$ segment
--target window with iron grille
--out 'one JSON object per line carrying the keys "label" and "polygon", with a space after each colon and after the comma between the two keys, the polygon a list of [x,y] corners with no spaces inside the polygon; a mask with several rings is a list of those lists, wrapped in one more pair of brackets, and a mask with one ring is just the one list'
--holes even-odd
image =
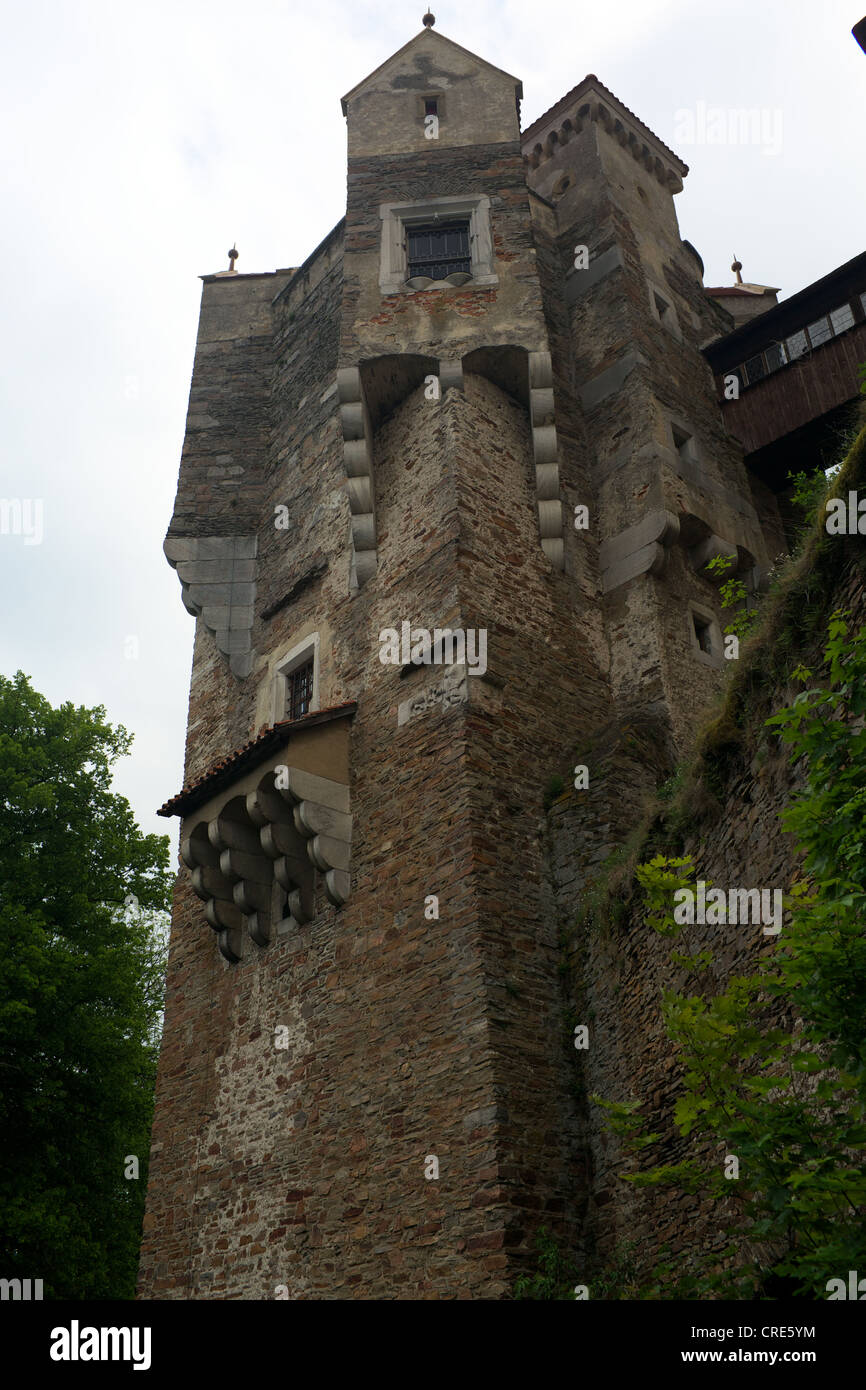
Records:
{"label": "window with iron grille", "polygon": [[764,354],[760,353],[747,360],[744,364],[749,384],[752,384],[764,378],[767,374],[766,366],[763,355]]}
{"label": "window with iron grille", "polygon": [[842,305],[830,312],[830,320],[834,334],[841,334],[854,325],[855,321],[853,311],[849,302]]}
{"label": "window with iron grille", "polygon": [[827,317],[823,317],[807,326],[810,343],[813,348],[823,344],[831,338],[832,334],[832,330]]}
{"label": "window with iron grille", "polygon": [[469,219],[447,224],[406,226],[407,244],[407,278],[426,276],[434,280],[442,280],[454,272],[471,273],[471,257],[469,239]]}
{"label": "window with iron grille", "polygon": [[309,712],[313,689],[313,673],[314,663],[312,658],[289,673],[286,678],[287,690],[287,706],[286,717],[290,720],[296,720]]}
{"label": "window with iron grille", "polygon": [[807,352],[809,346],[805,331],[800,330],[787,339],[786,343],[787,353],[790,360],[794,360]]}

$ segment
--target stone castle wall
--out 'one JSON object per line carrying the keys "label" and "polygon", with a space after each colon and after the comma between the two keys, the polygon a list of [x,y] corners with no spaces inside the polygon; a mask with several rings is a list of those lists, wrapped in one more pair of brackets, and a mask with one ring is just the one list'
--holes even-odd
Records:
{"label": "stone castle wall", "polygon": [[[583,1106],[581,1132],[592,1195],[586,1221],[583,1253],[592,1298],[592,1276],[629,1247],[638,1269],[649,1273],[666,1247],[676,1261],[688,1263],[690,1253],[721,1247],[720,1210],[685,1193],[656,1188],[634,1188],[621,1178],[636,1167],[634,1158],[623,1158],[619,1139],[608,1131],[602,1111],[589,1100],[594,1094],[611,1101],[638,1101],[663,1142],[652,1150],[652,1162],[678,1163],[691,1148],[670,1122],[681,1081],[681,1069],[660,1017],[662,990],[687,988],[685,975],[670,964],[671,943],[647,925],[638,901],[623,902],[620,920],[584,922],[575,930],[575,920],[587,905],[606,853],[620,846],[637,822],[631,792],[639,783],[638,762],[643,766],[645,794],[669,772],[661,759],[649,773],[651,729],[624,729],[589,753],[590,790],[566,792],[551,809],[548,821],[549,859],[563,937],[567,937],[573,1019],[590,1027],[589,1049],[573,1055]],[[766,693],[746,730],[743,750],[730,754],[715,793],[718,807],[671,852],[692,855],[696,877],[721,888],[756,887],[790,889],[800,862],[792,836],[781,828],[780,813],[802,785],[803,767],[791,765],[786,747],[761,729],[762,718],[792,701],[800,687],[785,680]],[[712,987],[722,990],[731,974],[749,972],[760,952],[774,949],[758,925],[728,925],[689,928],[689,948],[713,950]],[[850,612],[852,632],[861,627],[866,615],[862,569],[854,566],[856,539],[844,542],[853,560],[826,594],[826,617],[838,606]],[[801,659],[817,670],[823,646],[821,642],[792,654],[791,668]],[[631,808],[631,826],[615,810],[626,800]]]}

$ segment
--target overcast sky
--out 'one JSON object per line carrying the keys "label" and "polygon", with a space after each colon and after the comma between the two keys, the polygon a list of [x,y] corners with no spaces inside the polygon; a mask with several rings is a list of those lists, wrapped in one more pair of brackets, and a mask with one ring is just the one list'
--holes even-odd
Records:
{"label": "overcast sky", "polygon": [[[424,4],[375,0],[232,0],[19,0],[2,2],[0,97],[2,105],[2,332],[0,497],[42,501],[42,539],[0,533],[0,673],[23,669],[51,703],[101,704],[136,736],[133,752],[119,767],[115,787],[129,797],[143,830],[169,830],[153,812],[180,788],[193,627],[161,549],[174,498],[198,316],[201,274],[227,268],[227,250],[237,238],[240,272],[299,265],[345,211],[345,128],[339,98],[420,30]],[[677,203],[681,232],[704,256],[707,284],[731,284],[731,255],[739,254],[745,278],[794,292],[864,249],[863,148],[866,57],[850,35],[864,0],[608,0],[591,6],[574,0],[434,5],[439,31],[522,79],[524,127],[591,71],[691,166]],[[763,111],[763,136],[758,142],[710,143],[715,108]]]}

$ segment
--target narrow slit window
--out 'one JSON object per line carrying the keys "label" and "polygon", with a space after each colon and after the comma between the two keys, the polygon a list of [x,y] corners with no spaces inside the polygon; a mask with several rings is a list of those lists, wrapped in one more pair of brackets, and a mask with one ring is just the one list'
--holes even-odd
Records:
{"label": "narrow slit window", "polygon": [[653,292],[653,299],[657,315],[660,322],[665,323],[670,321],[668,317],[670,313],[671,306],[663,297],[656,292]]}
{"label": "narrow slit window", "polygon": [[453,273],[471,274],[471,259],[469,233],[469,219],[445,224],[407,226],[407,278],[426,276],[433,280],[443,280]]}
{"label": "narrow slit window", "polygon": [[286,676],[287,690],[287,706],[286,717],[290,720],[296,720],[309,712],[313,691],[313,674],[314,662],[312,658]]}
{"label": "narrow slit window", "polygon": [[674,446],[680,457],[685,461],[690,461],[694,459],[693,437],[676,426],[672,426],[672,433]]}
{"label": "narrow slit window", "polygon": [[438,115],[438,99],[434,98],[429,98],[425,100],[425,116]]}

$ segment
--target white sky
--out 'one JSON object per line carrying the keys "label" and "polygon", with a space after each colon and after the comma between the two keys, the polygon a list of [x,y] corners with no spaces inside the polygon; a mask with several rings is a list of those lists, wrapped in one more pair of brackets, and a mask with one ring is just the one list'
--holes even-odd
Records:
{"label": "white sky", "polygon": [[[226,268],[226,251],[237,238],[240,272],[298,265],[344,213],[345,125],[339,98],[420,29],[425,4],[359,0],[148,0],[2,0],[0,7],[2,323],[0,386],[0,497],[42,499],[45,538],[31,546],[19,535],[0,535],[0,673],[23,669],[50,701],[98,704],[136,735],[133,754],[119,766],[115,787],[129,797],[143,829],[166,832],[177,825],[154,817],[155,808],[180,788],[193,628],[161,546],[173,504],[197,325],[201,274]],[[743,260],[743,277],[794,292],[863,250],[863,100],[866,58],[849,33],[866,0],[610,0],[591,6],[579,0],[472,0],[472,5],[434,5],[439,31],[524,80],[524,127],[591,71],[692,167],[677,206],[682,233],[702,253],[708,284],[730,284],[732,254]],[[676,112],[713,107],[762,109],[782,142],[775,154],[758,145],[683,144]],[[123,655],[128,637],[138,638],[138,659]]]}

